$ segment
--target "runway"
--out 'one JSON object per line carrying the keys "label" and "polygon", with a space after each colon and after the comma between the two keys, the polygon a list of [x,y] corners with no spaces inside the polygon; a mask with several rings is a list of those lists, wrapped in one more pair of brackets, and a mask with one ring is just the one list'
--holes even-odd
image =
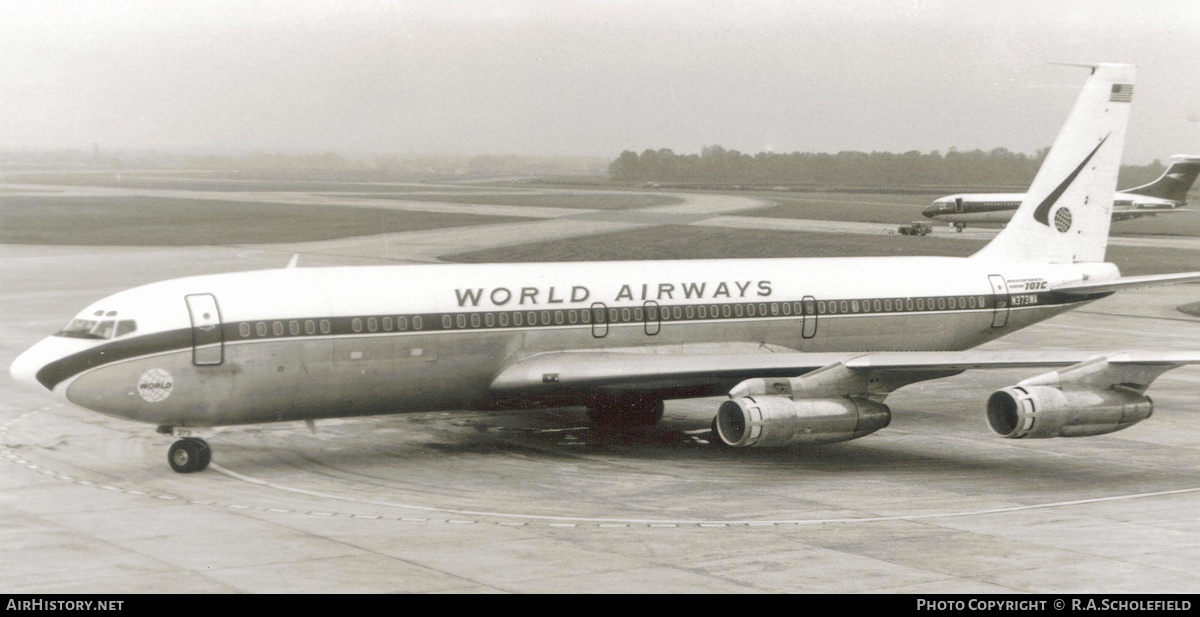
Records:
{"label": "runway", "polygon": [[[10,592],[500,592],[617,591],[732,592],[1196,592],[1200,587],[1200,367],[1169,371],[1149,390],[1157,405],[1153,418],[1117,434],[1087,439],[1003,440],[990,434],[982,417],[982,403],[992,391],[1035,374],[1029,371],[976,372],[902,388],[887,400],[895,415],[891,426],[866,438],[841,444],[779,451],[727,451],[707,444],[707,428],[720,399],[670,401],[660,426],[636,433],[606,433],[589,427],[582,410],[428,413],[318,422],[315,434],[299,422],[213,430],[214,466],[204,473],[180,477],[164,461],[171,439],[146,426],[72,408],[0,375],[0,550],[14,557],[0,564],[0,582]],[[454,253],[665,224],[734,226],[772,219],[736,216],[763,203],[736,195],[679,194],[684,203],[623,211],[510,207],[540,221],[430,230],[299,244],[196,247],[92,247],[0,246],[0,365],[63,324],[85,303],[118,290],[167,277],[279,266],[299,252],[302,266],[433,261]],[[1178,286],[1123,293],[993,342],[987,349],[1194,349],[1200,342],[1200,321],[1174,309],[1197,300],[1200,286]],[[870,242],[870,234],[848,230],[847,224],[827,227],[850,242]],[[408,207],[411,202],[389,200],[379,207]],[[487,205],[461,204],[464,213]],[[1183,238],[1177,248],[1200,248]]]}

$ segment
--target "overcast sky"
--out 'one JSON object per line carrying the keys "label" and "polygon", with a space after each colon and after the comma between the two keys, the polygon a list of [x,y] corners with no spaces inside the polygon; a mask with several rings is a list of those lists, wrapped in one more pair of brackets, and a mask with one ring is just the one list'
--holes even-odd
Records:
{"label": "overcast sky", "polygon": [[690,153],[709,143],[745,151],[936,150],[1003,147],[1027,153],[1051,143],[1087,74],[1085,69],[1048,66],[1049,61],[1136,62],[1139,76],[1124,161],[1139,164],[1178,153],[1200,153],[1200,2],[1156,0],[1114,3],[1050,0],[975,3],[940,0],[871,1],[643,2],[624,1],[510,2],[256,1],[10,1],[0,4],[0,148],[146,148],[227,151],[336,151],[350,155],[385,152],[615,155],[624,149],[667,148]]}

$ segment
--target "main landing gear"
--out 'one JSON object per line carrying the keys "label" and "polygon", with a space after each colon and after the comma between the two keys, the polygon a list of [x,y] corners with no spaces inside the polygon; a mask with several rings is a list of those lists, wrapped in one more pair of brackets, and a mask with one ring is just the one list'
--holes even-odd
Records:
{"label": "main landing gear", "polygon": [[628,396],[596,399],[587,409],[587,415],[590,421],[599,428],[624,429],[655,426],[661,419],[664,411],[664,402],[660,399],[646,398],[630,395]]}
{"label": "main landing gear", "polygon": [[966,225],[962,223],[954,223],[953,227],[956,233],[961,233],[966,227]]}
{"label": "main landing gear", "polygon": [[188,437],[177,441],[171,446],[168,452],[168,461],[172,469],[178,473],[191,473],[204,470],[211,461],[211,449],[205,440],[194,437]]}

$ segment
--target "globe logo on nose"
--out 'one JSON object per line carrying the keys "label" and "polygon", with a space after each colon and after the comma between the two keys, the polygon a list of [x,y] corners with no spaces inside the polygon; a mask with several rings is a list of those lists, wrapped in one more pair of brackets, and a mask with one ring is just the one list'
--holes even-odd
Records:
{"label": "globe logo on nose", "polygon": [[173,387],[173,378],[166,370],[154,368],[146,371],[138,378],[138,394],[144,400],[151,403],[159,402],[169,397]]}

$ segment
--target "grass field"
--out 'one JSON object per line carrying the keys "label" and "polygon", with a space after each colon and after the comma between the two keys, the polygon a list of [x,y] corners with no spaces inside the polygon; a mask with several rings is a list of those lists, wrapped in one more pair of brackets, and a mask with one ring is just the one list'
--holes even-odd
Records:
{"label": "grass field", "polygon": [[[880,235],[846,235],[815,233],[800,233],[685,226],[660,226],[553,241],[456,254],[444,258],[450,261],[473,263],[507,262],[693,259],[738,258],[924,255],[965,257],[980,249],[986,242],[972,240]],[[1119,266],[1125,276],[1197,270],[1196,252],[1186,250],[1109,247],[1108,258]]]}
{"label": "grass field", "polygon": [[[371,194],[370,198],[421,201],[451,202],[455,203],[584,209],[617,210],[643,208],[684,203],[682,198],[669,195],[607,193],[559,194],[544,194],[499,193],[495,194],[410,194],[391,196]],[[362,197],[354,194],[339,194],[336,196]]]}
{"label": "grass field", "polygon": [[375,234],[529,220],[523,218],[398,211],[376,208],[306,206],[255,202],[137,197],[84,198],[39,197],[0,197],[0,242],[14,244],[93,245],[203,245],[310,241]]}
{"label": "grass field", "polygon": [[437,191],[476,190],[474,186],[452,187],[364,182],[242,179],[191,173],[173,175],[120,172],[105,172],[101,173],[18,173],[5,175],[3,182],[10,184],[21,184],[156,189],[204,191],[318,192],[352,191],[362,193],[419,191],[424,192]]}

